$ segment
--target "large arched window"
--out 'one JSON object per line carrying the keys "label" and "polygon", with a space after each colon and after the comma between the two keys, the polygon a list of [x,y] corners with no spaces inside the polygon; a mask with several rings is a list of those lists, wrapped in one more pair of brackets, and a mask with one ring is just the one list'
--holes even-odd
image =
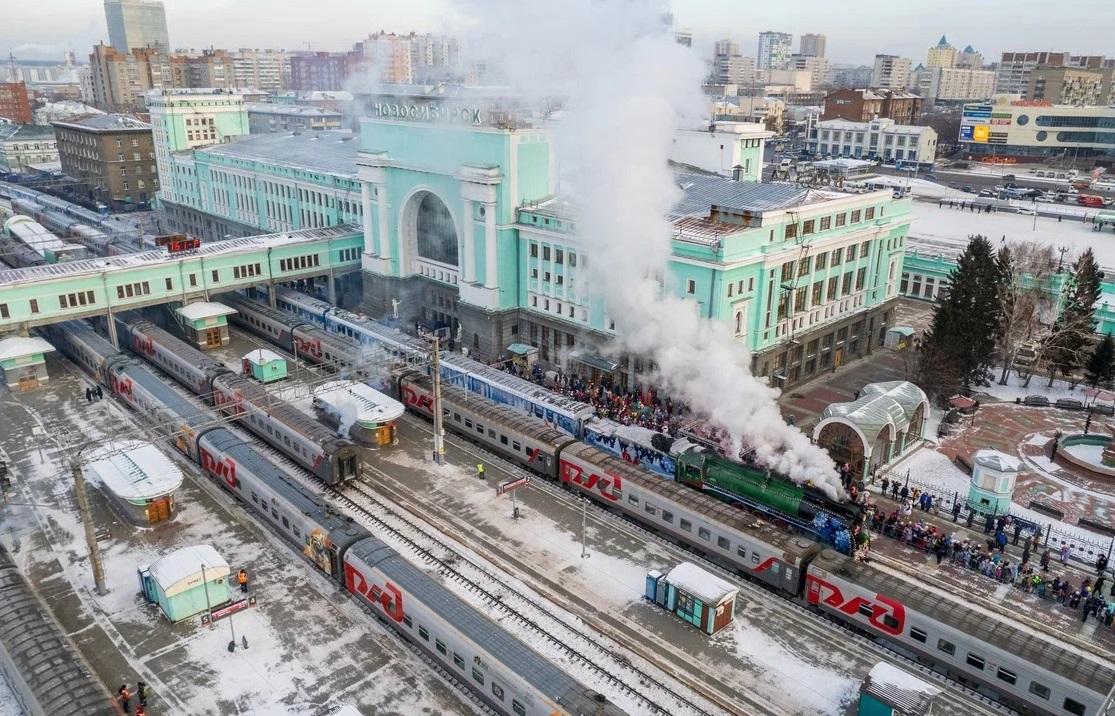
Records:
{"label": "large arched window", "polygon": [[418,206],[416,223],[417,247],[419,256],[434,261],[454,266],[458,266],[458,247],[456,231],[452,217],[448,209],[440,199],[431,193],[426,193],[421,199]]}

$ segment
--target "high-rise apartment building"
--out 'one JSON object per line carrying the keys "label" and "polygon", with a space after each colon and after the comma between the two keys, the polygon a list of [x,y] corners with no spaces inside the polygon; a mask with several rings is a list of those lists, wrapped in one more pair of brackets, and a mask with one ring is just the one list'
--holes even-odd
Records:
{"label": "high-rise apartment building", "polygon": [[233,56],[225,50],[207,49],[200,52],[192,50],[171,55],[169,59],[172,73],[172,82],[164,86],[187,88],[218,88],[229,89],[237,86]]}
{"label": "high-rise apartment building", "polygon": [[118,52],[125,54],[136,48],[154,48],[165,54],[169,53],[170,49],[164,5],[160,0],[105,0],[104,5],[110,43]]}
{"label": "high-rise apartment building", "polygon": [[1029,100],[1044,100],[1056,105],[1084,106],[1107,105],[1113,101],[1112,88],[1112,78],[1115,71],[1112,67],[1090,69],[1070,67],[1039,67],[1032,70],[1028,87],[1024,97]]}
{"label": "high-rise apartment building", "polygon": [[296,52],[291,54],[291,89],[300,91],[319,90],[339,90],[344,88],[348,81],[353,60],[351,53],[309,52]]}
{"label": "high-rise apartment building", "polygon": [[675,41],[679,44],[691,48],[693,41],[693,33],[688,30],[679,30],[674,33]]}
{"label": "high-rise apartment building", "polygon": [[795,54],[790,57],[787,68],[792,71],[797,70],[809,71],[811,79],[811,87],[815,89],[831,83],[831,71],[828,59],[822,56]]}
{"label": "high-rise apartment building", "polygon": [[871,84],[877,87],[895,90],[905,89],[910,85],[912,64],[910,59],[894,55],[878,54],[875,58]]}
{"label": "high-rise apartment building", "polygon": [[826,36],[822,34],[811,33],[807,33],[800,37],[799,53],[801,56],[818,57],[825,57],[826,40]]}
{"label": "high-rise apartment building", "polygon": [[236,88],[252,88],[271,93],[275,93],[290,88],[291,71],[290,56],[285,50],[251,49],[241,48],[232,55],[233,69]]}
{"label": "high-rise apartment building", "polygon": [[757,62],[757,69],[785,69],[792,51],[792,35],[788,33],[766,31],[759,34]]}
{"label": "high-rise apartment building", "polygon": [[957,55],[956,66],[969,69],[983,69],[984,65],[983,54],[977,51],[970,45],[969,45]]}
{"label": "high-rise apartment building", "polygon": [[92,114],[53,123],[57,140],[59,157],[65,174],[80,181],[88,198],[116,209],[145,203],[151,200],[159,189],[158,175],[152,143],[151,125],[132,116],[119,114]]}
{"label": "high-rise apartment building", "polygon": [[935,67],[950,68],[956,65],[958,53],[956,49],[949,43],[944,35],[942,35],[937,45],[928,49],[926,67]]}
{"label": "high-rise apartment building", "polygon": [[1039,67],[1068,67],[1082,69],[1103,69],[1106,63],[1106,58],[1102,56],[1074,55],[1061,52],[1003,52],[997,71],[996,93],[1023,95],[1027,92],[1033,70]]}
{"label": "high-rise apartment building", "polygon": [[753,58],[736,55],[724,55],[715,57],[713,79],[716,84],[726,84],[749,85],[753,82],[755,73],[755,63]]}
{"label": "high-rise apartment building", "polygon": [[170,61],[168,56],[152,48],[137,48],[129,53],[121,53],[110,45],[98,44],[90,55],[90,75],[93,104],[107,111],[142,111],[144,107],[144,94],[150,90],[173,86],[174,80]]}
{"label": "high-rise apartment building", "polygon": [[738,44],[730,39],[722,39],[716,41],[714,45],[714,57],[723,57],[740,54],[740,49]]}

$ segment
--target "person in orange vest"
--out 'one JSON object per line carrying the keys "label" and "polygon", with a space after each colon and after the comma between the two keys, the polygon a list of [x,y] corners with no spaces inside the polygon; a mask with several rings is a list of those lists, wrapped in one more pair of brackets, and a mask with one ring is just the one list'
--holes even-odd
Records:
{"label": "person in orange vest", "polygon": [[238,573],[237,578],[238,583],[240,587],[242,593],[248,593],[248,575],[246,569],[241,568]]}
{"label": "person in orange vest", "polygon": [[118,692],[119,701],[124,713],[129,713],[130,707],[130,701],[131,695],[126,685],[121,685]]}

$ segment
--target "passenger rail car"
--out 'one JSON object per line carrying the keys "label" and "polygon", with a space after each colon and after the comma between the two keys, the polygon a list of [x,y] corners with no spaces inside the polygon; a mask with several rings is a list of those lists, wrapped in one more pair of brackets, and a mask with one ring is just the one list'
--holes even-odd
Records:
{"label": "passenger rail car", "polygon": [[135,314],[121,314],[115,317],[118,331],[134,352],[153,363],[190,390],[216,406],[225,414],[235,417],[250,431],[329,484],[338,484],[358,475],[359,451],[355,444],[280,399],[270,396],[264,388],[250,379],[232,371],[219,362]]}
{"label": "passenger rail car", "polygon": [[199,410],[141,364],[118,351],[85,322],[66,322],[44,329],[54,344],[142,414],[163,422],[172,418],[179,449],[200,464],[206,474],[275,530],[320,569],[407,641],[414,644],[496,712],[508,716],[552,716],[557,713],[591,716],[623,716],[623,711],[524,644],[404,558],[349,517],[340,514],[286,476],[259,451],[216,421],[209,411]]}
{"label": "passenger rail car", "polygon": [[229,317],[234,324],[274,342],[297,357],[333,370],[345,368],[360,367],[362,357],[359,350],[350,343],[319,328],[282,312],[246,298],[238,293],[223,294],[220,300],[239,312]]}
{"label": "passenger rail car", "polygon": [[[932,595],[923,586],[892,578],[805,537],[778,528],[709,495],[657,475],[596,448],[560,435],[554,440],[552,427],[449,387],[442,394],[443,421],[447,429],[506,457],[592,500],[686,546],[742,576],[750,577],[787,597],[828,614],[840,622],[918,654],[922,660],[1026,713],[1047,716],[1092,716],[1115,680],[1115,668],[1095,658],[1080,654],[1048,636],[1026,630],[949,597]],[[397,374],[399,398],[414,411],[430,418],[432,402],[428,377],[411,370]],[[536,449],[545,460],[529,459]],[[553,454],[553,469],[546,469]]]}

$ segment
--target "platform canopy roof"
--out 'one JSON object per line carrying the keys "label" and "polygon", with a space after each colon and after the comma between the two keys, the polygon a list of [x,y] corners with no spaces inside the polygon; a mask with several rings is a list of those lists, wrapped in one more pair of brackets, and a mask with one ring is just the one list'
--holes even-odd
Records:
{"label": "platform canopy roof", "polygon": [[158,584],[168,598],[185,592],[201,584],[203,579],[209,582],[219,578],[228,578],[230,574],[229,564],[211,545],[197,545],[182,548],[164,556],[149,566],[147,570],[151,576]]}
{"label": "platform canopy roof", "polygon": [[112,493],[125,500],[148,500],[168,495],[179,488],[183,480],[182,471],[163,453],[151,443],[132,439],[106,444],[89,453],[86,469],[94,474]]}
{"label": "platform canopy roof", "polygon": [[925,392],[912,382],[906,381],[887,381],[867,384],[861,391],[861,396],[887,396],[893,399],[902,406],[906,421],[912,421],[918,407],[922,405],[922,414],[927,416],[930,405]]}
{"label": "platform canopy roof", "polygon": [[0,340],[0,361],[15,359],[54,351],[55,349],[51,344],[42,338],[16,336]]}
{"label": "platform canopy roof", "polygon": [[314,389],[314,401],[343,423],[353,421],[375,423],[383,423],[396,420],[402,416],[405,411],[403,404],[388,396],[375,390],[365,383],[345,380],[327,382]]}
{"label": "platform canopy roof", "polygon": [[894,398],[887,395],[864,395],[856,401],[830,404],[822,414],[822,420],[818,424],[818,429],[833,419],[850,424],[854,428],[863,436],[866,449],[870,450],[879,436],[888,426],[892,428],[892,439],[899,431],[905,431],[909,425],[904,408]]}

